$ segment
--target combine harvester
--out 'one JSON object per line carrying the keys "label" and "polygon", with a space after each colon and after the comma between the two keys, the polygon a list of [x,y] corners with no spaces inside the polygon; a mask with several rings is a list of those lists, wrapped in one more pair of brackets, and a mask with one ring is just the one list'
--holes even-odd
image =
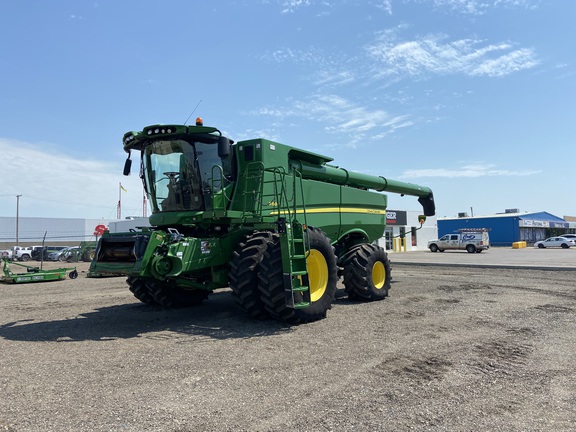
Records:
{"label": "combine harvester", "polygon": [[217,128],[204,126],[200,118],[195,125],[155,125],[146,127],[140,132],[127,132],[123,139],[124,149],[128,154],[123,175],[130,174],[132,152],[140,153],[139,171],[153,212],[149,219],[151,227],[134,232],[104,234],[99,241],[89,272],[128,275],[127,282],[134,296],[146,304],[168,307],[198,305],[215,289],[230,286],[242,309],[255,318],[269,317],[289,323],[308,322],[324,318],[335,297],[338,278],[342,276],[346,292],[351,299],[369,301],[385,299],[391,286],[390,264],[385,250],[375,244],[385,231],[387,198],[381,191],[416,196],[424,211],[419,223],[436,213],[432,191],[426,187],[353,172],[328,164],[333,158],[263,139],[252,139],[236,143],[221,134]]}

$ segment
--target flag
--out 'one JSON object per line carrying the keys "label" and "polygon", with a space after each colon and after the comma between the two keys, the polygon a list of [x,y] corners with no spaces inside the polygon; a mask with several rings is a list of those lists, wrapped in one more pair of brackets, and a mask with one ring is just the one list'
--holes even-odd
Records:
{"label": "flag", "polygon": [[128,192],[127,191],[121,184],[120,182],[120,187],[124,192]]}

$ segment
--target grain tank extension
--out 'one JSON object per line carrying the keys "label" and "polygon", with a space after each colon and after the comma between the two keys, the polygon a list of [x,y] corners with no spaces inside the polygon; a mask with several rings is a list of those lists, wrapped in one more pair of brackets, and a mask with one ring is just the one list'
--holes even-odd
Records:
{"label": "grain tank extension", "polygon": [[234,143],[215,128],[205,126],[199,118],[195,126],[177,125],[155,125],[123,135],[124,149],[128,154],[124,174],[130,174],[133,153],[140,153],[139,171],[151,206],[150,227],[127,233],[105,233],[100,240],[90,272],[126,275],[130,291],[142,302],[166,307],[199,305],[214,289],[230,286],[241,308],[254,318],[269,317],[290,323],[309,322],[325,317],[335,297],[337,280],[341,276],[349,298],[368,301],[385,299],[390,286],[390,265],[386,252],[372,243],[384,235],[386,219],[387,197],[384,191],[417,197],[423,208],[422,221],[436,213],[432,190],[426,187],[353,172],[330,164],[333,158],[263,139],[252,139]]}

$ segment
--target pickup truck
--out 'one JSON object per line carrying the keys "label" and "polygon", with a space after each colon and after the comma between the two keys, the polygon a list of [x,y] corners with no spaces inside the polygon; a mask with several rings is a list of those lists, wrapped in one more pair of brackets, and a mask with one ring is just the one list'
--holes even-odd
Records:
{"label": "pickup truck", "polygon": [[479,253],[490,248],[488,229],[474,230],[466,230],[462,229],[458,234],[447,234],[436,240],[428,241],[428,247],[431,252],[443,252],[446,250],[465,250],[470,253]]}
{"label": "pickup truck", "polygon": [[0,258],[5,258],[9,260],[11,260],[13,256],[13,251],[10,249],[6,250],[0,250]]}
{"label": "pickup truck", "polygon": [[12,249],[13,253],[12,254],[12,259],[15,260],[24,261],[28,261],[31,259],[32,255],[33,247],[19,246],[14,246]]}

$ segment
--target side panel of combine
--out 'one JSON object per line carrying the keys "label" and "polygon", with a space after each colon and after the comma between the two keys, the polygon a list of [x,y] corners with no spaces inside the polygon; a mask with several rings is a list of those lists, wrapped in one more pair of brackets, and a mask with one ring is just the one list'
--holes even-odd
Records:
{"label": "side panel of combine", "polygon": [[[298,217],[303,224],[303,215],[305,211],[306,224],[313,227],[320,228],[333,242],[339,237],[341,221],[340,206],[340,187],[337,185],[309,180],[302,180],[302,190],[297,189]],[[302,200],[302,191],[305,196]]]}
{"label": "side panel of combine", "polygon": [[358,229],[366,232],[369,241],[374,241],[383,236],[386,222],[386,214],[387,198],[385,194],[361,190],[343,186],[341,189],[342,198],[341,215],[342,224],[339,236],[354,229]]}

